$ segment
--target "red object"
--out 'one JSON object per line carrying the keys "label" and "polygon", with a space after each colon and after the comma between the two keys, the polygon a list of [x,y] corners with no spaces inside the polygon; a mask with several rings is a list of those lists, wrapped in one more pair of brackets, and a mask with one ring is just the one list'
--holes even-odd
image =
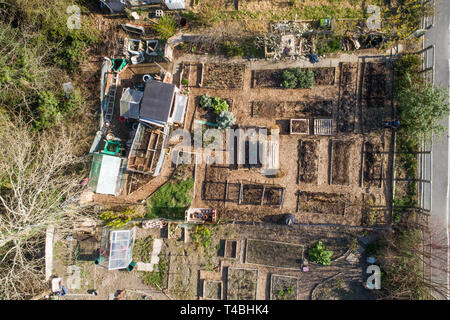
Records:
{"label": "red object", "polygon": [[126,122],[126,118],[122,116],[120,116],[119,119],[119,121],[123,123]]}
{"label": "red object", "polygon": [[83,187],[87,185],[89,181],[89,177],[88,177],[84,179],[80,182],[81,186],[83,186]]}

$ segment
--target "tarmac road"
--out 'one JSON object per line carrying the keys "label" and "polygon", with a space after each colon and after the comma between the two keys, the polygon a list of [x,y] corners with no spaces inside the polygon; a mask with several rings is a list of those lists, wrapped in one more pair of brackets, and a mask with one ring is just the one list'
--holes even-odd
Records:
{"label": "tarmac road", "polygon": [[[431,209],[430,226],[435,229],[432,234],[439,235],[440,239],[445,238],[442,243],[449,247],[450,205],[449,197],[450,177],[450,137],[449,139],[450,116],[442,120],[442,122],[446,129],[441,139],[437,138],[433,138],[432,155],[432,162]],[[433,27],[426,32],[424,48],[430,45],[435,45],[434,64],[435,62],[434,77],[434,83],[439,86],[448,90],[450,72],[449,68],[450,50],[450,41],[449,37],[450,21],[450,1],[446,0],[436,0],[436,14]],[[450,288],[450,254],[449,250],[435,252],[442,256],[443,261],[433,262],[434,266],[431,274],[432,280],[446,286],[448,291]],[[440,298],[450,299],[448,295]],[[447,271],[440,270],[444,267]]]}

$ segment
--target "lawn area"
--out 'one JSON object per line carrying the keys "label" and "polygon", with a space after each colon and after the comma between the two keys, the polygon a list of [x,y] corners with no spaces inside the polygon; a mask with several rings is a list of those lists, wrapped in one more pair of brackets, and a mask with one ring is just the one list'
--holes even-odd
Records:
{"label": "lawn area", "polygon": [[311,0],[292,0],[288,1],[282,0],[262,1],[239,1],[239,6],[237,11],[235,6],[227,5],[225,0],[204,0],[194,9],[192,14],[202,21],[212,23],[224,20],[247,20],[251,19],[258,20],[269,20],[273,21],[299,19],[308,20],[329,17],[336,18],[362,18],[366,16],[365,9],[369,4],[375,4],[378,0],[371,0],[363,2],[356,0],[321,0],[317,1]]}
{"label": "lawn area", "polygon": [[194,180],[190,178],[186,180],[178,182],[168,182],[155,192],[146,202],[146,218],[184,219],[184,213],[186,209],[190,204],[192,200],[192,191],[194,184]]}

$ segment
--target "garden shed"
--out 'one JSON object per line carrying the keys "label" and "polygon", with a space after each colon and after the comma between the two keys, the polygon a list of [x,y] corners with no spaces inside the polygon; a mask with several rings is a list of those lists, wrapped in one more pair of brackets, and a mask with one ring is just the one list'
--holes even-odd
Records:
{"label": "garden shed", "polygon": [[139,119],[139,115],[140,105],[143,95],[143,91],[136,90],[129,88],[124,88],[120,102],[120,116],[127,118],[135,119]]}
{"label": "garden shed", "polygon": [[178,90],[176,86],[172,84],[153,80],[148,80],[146,83],[140,110],[140,120],[163,128],[167,123],[171,122],[171,118],[173,114],[175,94]]}

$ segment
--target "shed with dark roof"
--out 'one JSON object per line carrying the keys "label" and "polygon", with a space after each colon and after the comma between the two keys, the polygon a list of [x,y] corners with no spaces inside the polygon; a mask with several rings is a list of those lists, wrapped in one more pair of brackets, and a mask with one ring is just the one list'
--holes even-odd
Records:
{"label": "shed with dark roof", "polygon": [[160,126],[164,126],[168,122],[172,115],[175,94],[177,90],[175,85],[153,80],[148,80],[146,84],[140,110],[140,120]]}

